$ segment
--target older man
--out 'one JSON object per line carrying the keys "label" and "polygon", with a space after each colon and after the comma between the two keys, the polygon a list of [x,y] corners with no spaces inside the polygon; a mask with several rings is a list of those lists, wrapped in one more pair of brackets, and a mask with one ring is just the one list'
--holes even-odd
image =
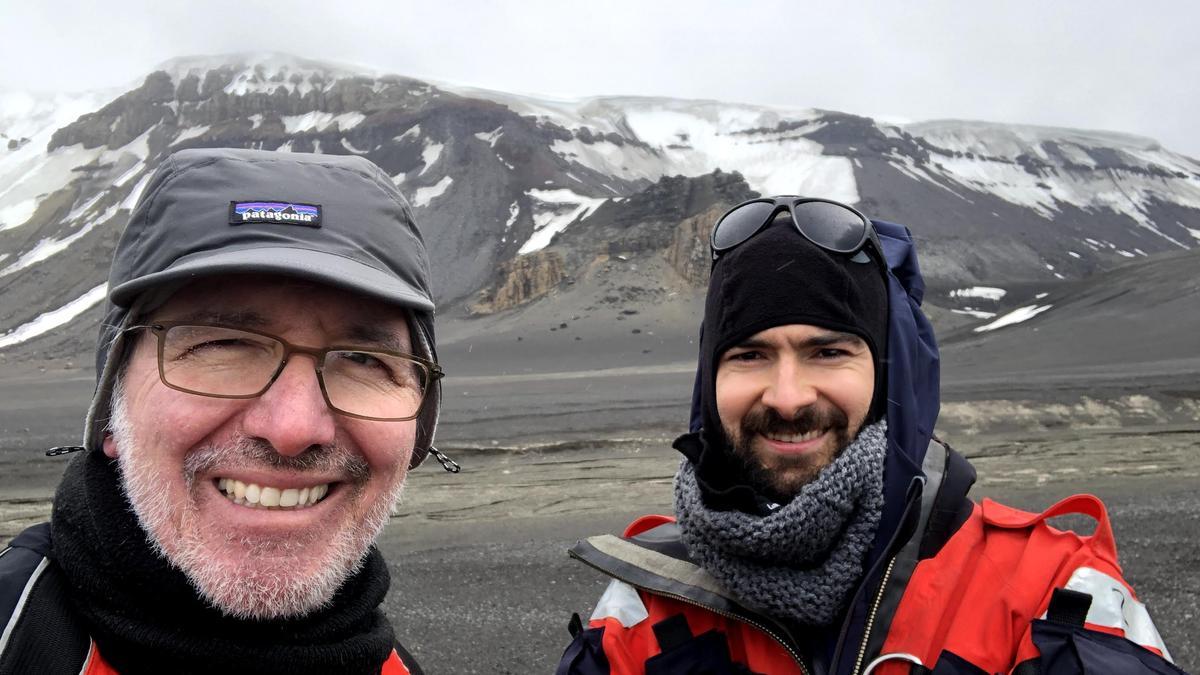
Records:
{"label": "older man", "polygon": [[84,450],[68,467],[57,493],[51,522],[18,535],[0,561],[0,601],[16,594],[20,601],[0,608],[7,626],[0,649],[0,672],[75,673],[419,673],[379,608],[389,585],[387,566],[373,545],[400,496],[408,471],[433,452],[449,471],[458,467],[431,447],[440,395],[427,255],[408,207],[386,174],[365,159],[239,150],[188,150],[166,159],[149,182],[116,249],[110,277],[109,305],[97,351],[98,384],[86,424]]}
{"label": "older man", "polygon": [[[588,629],[573,620],[574,641],[562,657],[559,674],[755,673],[782,674],[1170,673],[1175,670],[1148,614],[1120,573],[1105,509],[1093,496],[1070,497],[1042,514],[1025,513],[985,500],[979,506],[966,498],[975,470],[960,456],[930,437],[938,408],[937,351],[929,325],[919,310],[923,284],[907,229],[887,223],[873,223],[850,207],[826,200],[779,197],[752,200],[733,209],[716,224],[711,239],[713,265],[703,322],[697,400],[699,429],[675,442],[685,456],[675,480],[675,518],[651,515],[634,522],[621,537],[604,535],[580,542],[570,553],[614,579],[594,610]],[[1100,522],[1090,538],[1053,530],[1045,520],[1061,513],[1085,513]]]}

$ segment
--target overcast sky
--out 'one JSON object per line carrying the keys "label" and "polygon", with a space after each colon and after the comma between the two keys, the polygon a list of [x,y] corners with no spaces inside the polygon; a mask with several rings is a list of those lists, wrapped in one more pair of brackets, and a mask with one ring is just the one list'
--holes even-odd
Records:
{"label": "overcast sky", "polygon": [[83,2],[0,0],[0,89],[73,90],[122,85],[139,80],[157,64],[174,56],[272,50],[313,58],[368,65],[388,72],[508,91],[568,98],[613,94],[659,95],[818,108],[912,120],[959,118],[1121,131],[1152,137],[1171,149],[1200,159],[1200,51],[1197,47],[1200,3],[1155,1],[857,2],[688,1],[642,0],[617,2],[556,0],[431,2],[322,0],[209,0],[205,2]]}

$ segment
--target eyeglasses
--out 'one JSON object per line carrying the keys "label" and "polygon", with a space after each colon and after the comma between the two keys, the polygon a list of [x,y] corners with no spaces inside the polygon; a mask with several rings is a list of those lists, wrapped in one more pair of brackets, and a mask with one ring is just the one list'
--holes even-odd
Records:
{"label": "eyeglasses", "polygon": [[271,387],[294,353],[314,358],[319,385],[327,405],[333,410],[346,416],[368,420],[399,421],[414,419],[418,415],[428,388],[445,374],[434,362],[407,353],[342,346],[317,349],[293,345],[278,337],[257,331],[214,324],[162,321],[153,324],[129,327],[128,331],[148,330],[157,337],[159,375],[163,384],[178,391],[215,398],[246,399],[261,396]]}
{"label": "eyeglasses", "polygon": [[722,254],[740,245],[764,229],[782,209],[788,211],[797,230],[806,239],[827,251],[844,254],[857,254],[870,242],[882,261],[882,249],[877,235],[869,219],[856,209],[832,200],[786,196],[750,200],[733,207],[718,220],[711,233],[710,244],[714,264]]}

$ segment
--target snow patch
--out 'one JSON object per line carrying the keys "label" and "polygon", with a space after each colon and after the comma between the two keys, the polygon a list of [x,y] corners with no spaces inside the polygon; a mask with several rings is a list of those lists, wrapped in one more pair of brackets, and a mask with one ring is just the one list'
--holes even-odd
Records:
{"label": "snow patch", "polygon": [[993,301],[999,301],[1007,294],[1007,290],[999,288],[978,286],[954,290],[949,293],[949,297],[956,298],[981,298]]}
{"label": "snow patch", "polygon": [[419,124],[411,127],[403,133],[392,138],[393,142],[402,142],[408,138],[418,138],[421,132]]}
{"label": "snow patch", "polygon": [[343,137],[341,140],[341,146],[348,151],[354,154],[366,154],[370,151],[359,149],[353,145],[349,140]]}
{"label": "snow patch", "polygon": [[32,320],[0,336],[0,348],[5,348],[28,340],[68,323],[92,307],[104,300],[107,292],[107,283],[103,283],[87,291],[83,296],[59,308],[39,315]]}
{"label": "snow patch", "polygon": [[[189,139],[201,136],[210,129],[210,125],[204,125],[202,126],[196,126],[187,128],[180,132],[175,141],[174,144],[178,144]],[[261,119],[261,114],[257,116]]]}
{"label": "snow patch", "polygon": [[145,168],[145,164],[143,161],[139,161],[120,175],[113,182],[114,187],[121,187],[127,183],[131,179]]}
{"label": "snow patch", "polygon": [[248,117],[252,124],[251,130],[257,129],[261,124],[263,120],[263,115],[260,113],[256,113],[249,116]]}
{"label": "snow patch", "polygon": [[82,216],[95,206],[105,195],[106,191],[102,190],[89,199],[80,206],[76,207],[68,214],[64,220],[68,222],[76,220]]}
{"label": "snow patch", "polygon": [[509,230],[516,221],[519,214],[519,206],[518,202],[514,201],[509,208],[510,215],[505,224],[505,233]]}
{"label": "snow patch", "polygon": [[1081,259],[1082,257],[1080,254],[1074,251],[1068,251],[1068,255],[1072,257],[1077,259]]}
{"label": "snow patch", "polygon": [[337,124],[340,131],[346,131],[356,126],[365,119],[365,114],[358,112],[349,112],[336,115],[328,112],[318,111],[312,111],[301,115],[285,116],[281,117],[286,133],[291,134],[308,131],[323,131],[335,124]]}
{"label": "snow patch", "polygon": [[39,201],[35,198],[31,198],[0,209],[0,231],[15,228],[27,222],[33,215],[36,211]]}
{"label": "snow patch", "polygon": [[989,319],[994,317],[996,313],[966,308],[968,309],[951,309],[953,313],[971,316],[980,319]]}
{"label": "snow patch", "polygon": [[132,189],[125,199],[121,203],[119,208],[128,211],[132,211],[151,178],[153,174],[147,172]]}
{"label": "snow patch", "polygon": [[475,133],[474,137],[480,140],[488,143],[490,147],[495,148],[497,142],[504,132],[502,126],[499,126],[491,132],[483,132]]}
{"label": "snow patch", "polygon": [[1046,305],[1042,306],[1030,305],[1015,310],[986,325],[975,328],[973,332],[983,332],[995,330],[1004,327],[1024,322],[1052,308],[1053,305]]}
{"label": "snow patch", "polygon": [[29,153],[32,142],[0,158],[0,211],[30,199],[38,200],[68,186],[77,176],[74,169],[93,162],[103,154],[102,148],[84,149],[80,143],[45,154],[45,143],[39,148],[33,148],[33,154]]}
{"label": "snow patch", "polygon": [[1196,239],[1200,242],[1200,229],[1189,228],[1185,227],[1185,229]]}
{"label": "snow patch", "polygon": [[443,144],[427,141],[425,147],[422,152],[422,160],[424,167],[420,173],[422,174],[432,166],[439,158],[444,148]]}
{"label": "snow patch", "polygon": [[41,262],[66,249],[72,244],[87,234],[97,226],[107,221],[117,214],[120,205],[113,205],[98,216],[90,220],[76,231],[61,239],[45,238],[11,264],[0,270],[0,278],[7,276]]}
{"label": "snow patch", "polygon": [[415,207],[425,207],[434,199],[440,196],[446,191],[453,181],[450,176],[445,176],[433,186],[417,188],[415,193],[413,202]]}
{"label": "snow patch", "polygon": [[595,198],[580,195],[568,189],[541,190],[534,189],[527,192],[534,205],[533,215],[534,233],[518,250],[519,255],[527,254],[541,249],[547,246],[555,235],[565,230],[567,226],[578,219],[590,214],[607,199]]}

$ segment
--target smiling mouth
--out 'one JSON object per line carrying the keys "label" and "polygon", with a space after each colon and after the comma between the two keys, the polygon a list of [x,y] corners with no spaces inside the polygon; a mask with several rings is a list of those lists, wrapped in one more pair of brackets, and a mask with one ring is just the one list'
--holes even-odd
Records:
{"label": "smiling mouth", "polygon": [[213,481],[219,491],[228,499],[235,504],[253,508],[260,508],[284,510],[298,509],[312,506],[324,499],[328,493],[332,484],[326,483],[299,488],[284,488],[248,483],[228,478],[218,478]]}
{"label": "smiling mouth", "polygon": [[773,434],[763,433],[762,435],[768,440],[781,443],[801,443],[811,441],[820,437],[826,433],[826,429],[818,429],[801,434]]}

